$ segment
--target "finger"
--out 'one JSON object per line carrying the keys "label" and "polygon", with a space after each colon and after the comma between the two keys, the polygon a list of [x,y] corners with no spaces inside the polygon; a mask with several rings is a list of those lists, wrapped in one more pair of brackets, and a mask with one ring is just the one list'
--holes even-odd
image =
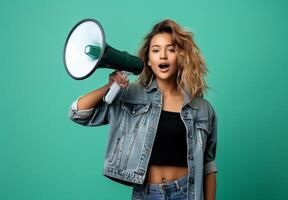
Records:
{"label": "finger", "polygon": [[115,78],[119,80],[119,78],[117,78],[117,71],[115,71],[109,74],[109,79],[113,80],[111,79],[113,79],[114,82],[115,80]]}
{"label": "finger", "polygon": [[118,84],[119,83],[123,83],[123,81],[121,77],[117,75],[114,77]]}
{"label": "finger", "polygon": [[116,82],[114,77],[110,76],[112,77],[109,77],[109,83],[110,81],[112,85],[114,81],[115,82]]}
{"label": "finger", "polygon": [[123,73],[120,71],[116,71],[116,75],[123,76]]}
{"label": "finger", "polygon": [[111,80],[115,82],[121,87],[127,87],[128,85],[128,79],[125,75],[124,77],[123,74],[119,71],[115,71],[115,72],[112,73],[114,74],[110,73],[112,74],[110,78]]}
{"label": "finger", "polygon": [[123,88],[125,88],[129,85],[129,81],[128,80],[126,81],[122,84],[123,86]]}
{"label": "finger", "polygon": [[128,79],[127,76],[120,71],[117,71],[116,75],[123,80],[127,80]]}
{"label": "finger", "polygon": [[118,80],[122,83],[126,83],[124,82],[128,80],[127,79],[126,76],[120,75],[122,74],[117,74],[116,76]]}

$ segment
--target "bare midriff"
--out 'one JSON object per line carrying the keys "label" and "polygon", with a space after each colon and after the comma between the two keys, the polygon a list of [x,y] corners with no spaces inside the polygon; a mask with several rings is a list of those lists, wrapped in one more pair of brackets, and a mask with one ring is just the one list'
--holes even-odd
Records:
{"label": "bare midriff", "polygon": [[166,166],[150,165],[148,171],[145,181],[145,183],[149,183],[156,184],[163,183],[176,180],[188,174],[188,167],[169,166]]}

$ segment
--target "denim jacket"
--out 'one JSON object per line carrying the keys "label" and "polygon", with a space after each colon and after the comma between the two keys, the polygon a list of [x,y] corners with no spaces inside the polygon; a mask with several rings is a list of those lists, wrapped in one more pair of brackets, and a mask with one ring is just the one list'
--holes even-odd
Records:
{"label": "denim jacket", "polygon": [[[142,87],[137,83],[130,83],[128,87],[124,89],[122,88],[110,106],[102,100],[95,108],[87,110],[77,110],[77,103],[79,98],[72,103],[69,112],[70,119],[79,124],[86,126],[97,126],[110,124],[110,129],[104,162],[103,175],[117,182],[130,186],[134,184],[143,184],[147,171],[152,148],[163,104],[163,97],[158,87],[155,77],[152,83],[149,87]],[[189,99],[189,93],[185,90],[184,97],[184,102],[181,108],[180,116],[185,125],[187,132],[187,160],[189,177],[187,182],[188,186],[188,200],[203,200],[203,177],[209,173],[217,171],[215,162],[217,125],[215,112],[211,105],[205,100],[199,97],[195,98],[191,101]]]}

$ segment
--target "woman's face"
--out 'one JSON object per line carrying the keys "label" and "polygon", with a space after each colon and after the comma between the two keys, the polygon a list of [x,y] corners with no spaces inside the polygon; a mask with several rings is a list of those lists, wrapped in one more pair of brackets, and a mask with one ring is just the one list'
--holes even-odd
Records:
{"label": "woman's face", "polygon": [[175,81],[177,74],[178,67],[177,66],[177,55],[176,50],[172,43],[172,38],[171,34],[167,33],[161,33],[154,36],[153,36],[150,43],[149,52],[149,57],[148,64],[158,79]]}

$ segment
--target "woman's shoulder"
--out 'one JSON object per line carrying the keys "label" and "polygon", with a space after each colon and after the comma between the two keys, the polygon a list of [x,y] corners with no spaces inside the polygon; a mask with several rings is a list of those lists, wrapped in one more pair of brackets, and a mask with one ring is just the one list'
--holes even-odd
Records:
{"label": "woman's shoulder", "polygon": [[132,99],[139,100],[143,100],[143,101],[148,98],[150,98],[146,95],[148,94],[144,91],[144,87],[137,81],[136,81],[129,83],[129,85],[125,88],[123,89],[123,93],[121,97],[122,100],[126,100],[127,99],[131,100]]}
{"label": "woman's shoulder", "polygon": [[212,116],[216,115],[214,107],[206,98],[202,97],[195,97],[192,101],[192,105],[197,108],[198,112],[202,113],[206,113],[207,115],[207,113]]}

